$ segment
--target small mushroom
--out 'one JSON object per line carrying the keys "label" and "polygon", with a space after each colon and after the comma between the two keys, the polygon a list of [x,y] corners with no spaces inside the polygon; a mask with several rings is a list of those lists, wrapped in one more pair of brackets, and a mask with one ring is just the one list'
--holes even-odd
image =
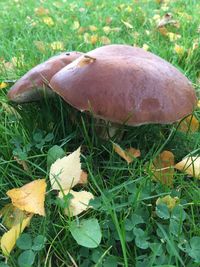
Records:
{"label": "small mushroom", "polygon": [[131,125],[139,125],[152,123],[169,124],[178,121],[192,112],[197,103],[197,97],[191,83],[179,70],[163,59],[153,54],[142,49],[126,45],[109,45],[95,49],[80,57],[62,69],[54,75],[50,81],[50,87],[64,99],[68,103],[80,111],[88,111],[98,118],[117,123]]}
{"label": "small mushroom", "polygon": [[9,100],[19,103],[29,102],[33,101],[38,100],[44,96],[50,96],[54,94],[48,85],[50,80],[54,74],[73,61],[78,58],[82,54],[79,52],[66,52],[59,55],[55,56],[40,64],[36,66],[29,71],[14,84],[8,92],[8,96]]}

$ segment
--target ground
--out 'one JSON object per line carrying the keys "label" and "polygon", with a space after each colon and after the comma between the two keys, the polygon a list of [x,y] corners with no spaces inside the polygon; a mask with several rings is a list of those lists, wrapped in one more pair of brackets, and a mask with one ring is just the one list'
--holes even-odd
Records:
{"label": "ground", "polygon": [[[6,194],[9,189],[17,188],[33,180],[45,178],[48,185],[45,203],[46,217],[34,216],[25,232],[34,238],[42,234],[46,239],[45,247],[35,253],[34,266],[105,266],[134,266],[138,267],[147,266],[180,266],[195,267],[200,266],[199,250],[200,234],[199,211],[200,199],[199,180],[175,170],[172,188],[152,179],[151,163],[160,152],[168,150],[174,154],[176,164],[187,155],[198,156],[200,147],[200,131],[181,131],[177,129],[177,124],[160,126],[156,125],[136,127],[123,127],[124,136],[120,139],[122,128],[111,140],[102,140],[96,131],[93,118],[78,112],[68,106],[59,98],[22,105],[8,103],[6,93],[13,81],[19,78],[32,67],[59,52],[75,50],[85,52],[102,45],[112,43],[136,45],[156,54],[170,62],[190,79],[199,96],[200,85],[199,76],[200,59],[199,38],[200,30],[199,25],[200,5],[198,0],[161,1],[157,0],[127,1],[116,0],[66,1],[0,0],[0,35],[0,113],[0,172],[1,208],[10,202]],[[55,145],[62,147],[66,153],[72,152],[82,145],[82,169],[88,173],[88,184],[83,188],[94,194],[96,198],[92,203],[93,208],[75,218],[64,217],[62,206],[56,200],[56,193],[50,190],[47,167],[47,152]],[[98,219],[102,234],[101,244],[94,248],[88,248],[78,245],[72,236],[69,228],[73,221],[92,218]],[[141,156],[129,164],[113,151],[113,141],[124,148],[134,147],[141,150]],[[17,266],[22,249],[16,246],[7,260],[1,255],[1,262],[7,262],[8,266]],[[167,196],[178,197],[179,202],[173,210],[165,204],[158,205],[157,198]],[[162,27],[157,27],[163,16],[168,17],[168,24]],[[197,108],[193,113],[200,122],[200,113]],[[28,170],[21,165],[19,160],[27,164]],[[0,224],[1,236],[6,229]]]}

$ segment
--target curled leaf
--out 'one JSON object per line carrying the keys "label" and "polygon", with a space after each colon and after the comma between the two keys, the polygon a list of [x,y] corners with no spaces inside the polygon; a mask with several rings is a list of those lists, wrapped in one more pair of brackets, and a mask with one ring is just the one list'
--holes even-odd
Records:
{"label": "curled leaf", "polygon": [[117,144],[115,143],[113,143],[113,148],[116,153],[122,158],[127,161],[128,164],[132,162],[134,159],[135,158],[140,157],[141,153],[140,154],[140,150],[133,148],[132,147],[128,149],[124,150]]}
{"label": "curled leaf", "polygon": [[193,177],[200,179],[200,157],[196,156],[198,157],[187,157],[185,158],[180,162],[175,165],[175,168],[179,170],[180,171],[182,171]]}
{"label": "curled leaf", "polygon": [[15,188],[6,192],[7,195],[11,198],[12,202],[13,205],[21,210],[36,214],[38,214],[43,216],[45,215],[44,204],[46,188],[46,183],[45,179],[40,179],[29,183],[25,185],[20,188]]}
{"label": "curled leaf", "polygon": [[178,21],[172,19],[173,17],[171,13],[166,13],[157,23],[157,28],[163,27],[170,24],[171,25],[173,25],[178,28],[179,26],[179,25]]}

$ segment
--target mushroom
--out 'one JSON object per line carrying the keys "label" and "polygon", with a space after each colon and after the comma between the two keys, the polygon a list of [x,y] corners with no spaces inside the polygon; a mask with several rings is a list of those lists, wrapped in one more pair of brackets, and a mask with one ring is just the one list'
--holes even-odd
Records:
{"label": "mushroom", "polygon": [[78,58],[82,53],[78,52],[66,52],[59,55],[52,57],[46,61],[36,66],[29,71],[14,84],[8,92],[8,96],[9,100],[20,103],[28,102],[38,100],[43,96],[50,96],[54,94],[48,85],[49,82],[53,75],[64,67],[69,64],[74,60]]}
{"label": "mushroom", "polygon": [[197,102],[197,97],[191,83],[179,70],[163,59],[153,54],[142,49],[126,45],[108,45],[93,50],[81,56],[55,74],[50,81],[50,87],[58,94],[69,104],[81,111],[89,111],[96,117],[112,122],[129,125],[139,125],[152,123],[169,124],[178,121],[192,112]]}

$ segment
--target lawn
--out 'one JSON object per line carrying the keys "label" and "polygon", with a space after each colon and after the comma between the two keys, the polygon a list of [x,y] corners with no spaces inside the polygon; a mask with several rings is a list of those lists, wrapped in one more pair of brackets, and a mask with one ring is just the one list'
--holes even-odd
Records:
{"label": "lawn", "polygon": [[[11,201],[5,193],[11,189],[20,187],[34,180],[46,178],[47,188],[45,199],[45,216],[34,215],[28,227],[24,230],[25,236],[14,248],[8,258],[0,253],[0,266],[21,267],[37,266],[46,267],[54,266],[105,267],[129,266],[142,267],[177,267],[181,266],[194,267],[200,266],[200,224],[199,220],[200,208],[200,197],[199,180],[182,171],[174,170],[172,186],[167,185],[155,180],[152,163],[165,150],[172,152],[176,163],[181,161],[186,156],[200,156],[200,135],[198,121],[200,122],[200,108],[194,111],[197,129],[180,130],[178,124],[166,125],[146,125],[138,127],[122,126],[114,136],[106,140],[102,139],[94,125],[94,118],[78,111],[69,106],[59,97],[38,102],[21,105],[8,102],[6,94],[13,83],[34,66],[54,55],[64,51],[78,51],[85,52],[106,44],[127,44],[141,47],[160,56],[175,66],[191,80],[200,99],[200,27],[199,23],[200,11],[200,4],[198,0],[159,0],[123,0],[93,0],[89,1],[57,0],[40,1],[26,0],[0,0],[0,113],[0,171],[1,209]],[[88,173],[88,184],[78,185],[75,190],[87,190],[96,197],[91,203],[92,208],[75,217],[70,217],[64,214],[64,209],[71,199],[67,198],[65,203],[57,200],[57,192],[51,189],[49,178],[49,168],[47,160],[49,150],[56,145],[63,149],[67,155],[81,146],[81,157],[82,169]],[[72,235],[72,225],[82,224],[84,220],[98,223],[102,236],[100,244],[92,248],[79,245]],[[141,150],[141,156],[135,159],[129,164],[114,151],[112,143],[116,143],[124,149],[132,147]],[[172,14],[171,20],[176,20],[161,28],[156,27],[166,13]],[[172,207],[167,202],[159,204],[158,199],[171,195],[170,201],[176,206]],[[40,247],[34,250],[30,249],[30,238],[38,240]],[[7,230],[1,217],[0,230],[2,236]],[[30,260],[28,265],[24,264],[20,260],[24,253]],[[99,233],[91,226],[94,238]],[[45,238],[45,244],[39,239]]]}

